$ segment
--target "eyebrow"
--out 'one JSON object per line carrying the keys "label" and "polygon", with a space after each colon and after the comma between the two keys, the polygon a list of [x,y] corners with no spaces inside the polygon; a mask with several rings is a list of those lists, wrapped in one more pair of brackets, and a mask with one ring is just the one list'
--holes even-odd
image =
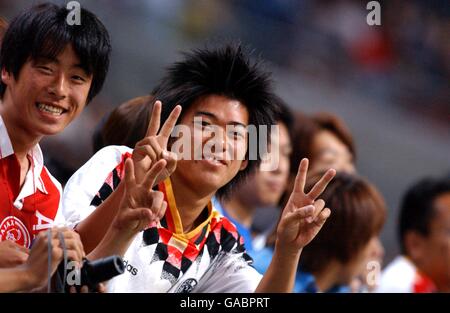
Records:
{"label": "eyebrow", "polygon": [[[198,111],[193,115],[196,116],[205,116],[210,118],[214,120],[217,120],[217,116],[214,114],[209,112],[203,111]],[[227,125],[241,126],[245,128],[246,126],[245,124],[235,121],[229,121],[231,122],[227,122]]]}

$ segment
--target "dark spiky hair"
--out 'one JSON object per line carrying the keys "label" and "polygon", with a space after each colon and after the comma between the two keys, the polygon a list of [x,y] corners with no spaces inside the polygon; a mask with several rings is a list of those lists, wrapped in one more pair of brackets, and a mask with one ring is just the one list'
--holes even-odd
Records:
{"label": "dark spiky hair", "polygon": [[[176,105],[181,104],[184,113],[189,106],[204,96],[217,95],[240,101],[247,109],[249,114],[249,125],[255,125],[258,131],[260,125],[273,125],[276,106],[269,73],[261,69],[261,61],[251,62],[249,55],[240,44],[228,44],[221,47],[199,49],[183,54],[184,60],[175,63],[167,69],[166,75],[152,92],[157,99],[163,102],[161,120],[165,120]],[[217,192],[217,196],[223,196],[229,193],[235,185],[246,177],[260,163],[259,154],[257,160],[248,160],[248,165],[246,169],[240,172],[226,185]]]}

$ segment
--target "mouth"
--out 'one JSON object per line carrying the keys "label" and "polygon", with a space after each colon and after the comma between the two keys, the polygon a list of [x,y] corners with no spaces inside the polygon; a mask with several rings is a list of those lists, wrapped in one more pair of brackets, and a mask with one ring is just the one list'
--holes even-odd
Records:
{"label": "mouth", "polygon": [[62,107],[47,103],[37,102],[36,105],[37,109],[42,112],[45,113],[55,116],[59,116],[68,111]]}
{"label": "mouth", "polygon": [[213,155],[208,155],[203,157],[204,160],[214,165],[218,165],[216,166],[223,165],[227,166],[227,162],[224,160]]}

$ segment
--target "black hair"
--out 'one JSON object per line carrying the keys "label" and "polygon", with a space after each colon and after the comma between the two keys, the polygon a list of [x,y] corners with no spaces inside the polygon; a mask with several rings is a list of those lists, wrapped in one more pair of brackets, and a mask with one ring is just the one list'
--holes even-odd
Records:
{"label": "black hair", "polygon": [[[69,25],[66,18],[70,12],[66,7],[48,3],[43,3],[22,12],[12,20],[3,38],[0,56],[0,68],[12,73],[17,80],[22,67],[30,58],[34,60],[40,57],[55,58],[68,44],[72,44],[73,48],[79,59],[84,70],[89,74],[93,74],[93,78],[87,99],[87,103],[101,90],[108,70],[111,47],[108,31],[96,16],[84,8],[80,10],[81,21],[80,25]],[[0,81],[0,95],[2,98],[7,86]]]}
{"label": "black hair", "polygon": [[[220,47],[197,49],[184,54],[184,60],[175,63],[167,69],[166,75],[154,89],[152,93],[156,99],[162,101],[161,121],[166,120],[170,113],[177,104],[182,106],[183,112],[196,101],[205,96],[212,95],[219,95],[239,101],[246,107],[249,113],[249,125],[255,125],[259,136],[259,125],[275,125],[274,116],[277,106],[275,102],[269,73],[261,69],[261,61],[250,61],[249,55],[240,44],[227,44]],[[231,181],[217,192],[218,197],[227,195],[235,185],[244,179],[260,163],[259,153],[256,160],[248,160],[248,166],[237,174]]]}
{"label": "black hair", "polygon": [[399,236],[402,253],[406,254],[407,252],[404,243],[404,239],[407,232],[414,231],[424,236],[428,236],[430,229],[430,223],[434,217],[434,202],[436,198],[445,193],[450,192],[450,177],[445,177],[441,178],[424,178],[409,188],[405,194],[402,200],[399,218]]}

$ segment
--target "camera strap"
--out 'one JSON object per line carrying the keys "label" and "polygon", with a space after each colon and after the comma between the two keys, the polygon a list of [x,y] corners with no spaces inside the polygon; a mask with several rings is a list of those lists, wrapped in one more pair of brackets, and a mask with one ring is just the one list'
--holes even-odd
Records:
{"label": "camera strap", "polygon": [[[65,289],[67,273],[67,264],[68,262],[67,251],[63,234],[58,231],[58,236],[63,252],[63,261],[58,268],[63,265],[63,278],[61,279],[59,270],[54,273],[55,278],[55,292],[64,293]],[[49,229],[47,233],[48,239],[48,279],[47,292],[49,293],[51,292],[52,266],[52,231]]]}

